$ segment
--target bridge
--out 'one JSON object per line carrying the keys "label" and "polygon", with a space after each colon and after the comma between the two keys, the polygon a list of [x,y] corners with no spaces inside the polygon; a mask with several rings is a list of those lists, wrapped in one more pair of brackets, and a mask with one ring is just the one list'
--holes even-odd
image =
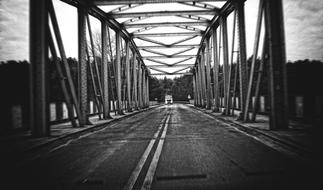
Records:
{"label": "bridge", "polygon": [[[296,134],[294,129],[303,125],[291,123],[288,117],[288,104],[283,4],[282,0],[259,0],[255,29],[254,41],[251,62],[247,63],[245,0],[83,0],[60,0],[77,10],[78,59],[75,72],[68,60],[55,7],[52,0],[30,0],[30,96],[26,126],[27,132],[2,137],[3,166],[6,177],[3,183],[14,189],[24,187],[39,189],[227,189],[301,189],[321,186],[318,173],[322,168],[321,160],[322,153],[317,145],[320,141],[319,133],[306,131]],[[155,102],[149,97],[151,76],[184,75],[192,79],[193,99],[186,103],[163,104]],[[56,68],[64,104],[51,105],[49,88],[50,74],[49,68]],[[100,22],[99,49],[93,30],[92,17]],[[266,85],[266,100],[261,94],[262,85]],[[56,115],[56,121],[50,120],[53,110]],[[63,120],[63,107],[65,107],[67,117]]]}

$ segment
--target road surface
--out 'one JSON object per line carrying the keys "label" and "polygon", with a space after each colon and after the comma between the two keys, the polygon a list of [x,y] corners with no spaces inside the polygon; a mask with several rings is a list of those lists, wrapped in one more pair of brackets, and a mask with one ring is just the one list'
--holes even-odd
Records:
{"label": "road surface", "polygon": [[314,189],[314,185],[320,185],[322,173],[316,174],[315,164],[302,161],[266,145],[258,139],[244,133],[229,125],[219,121],[187,105],[179,104],[161,106],[125,119],[113,124],[108,125],[104,128],[87,134],[47,149],[28,158],[23,162],[11,167],[11,172],[7,173],[3,184],[9,185],[11,189],[69,189],[168,189],[299,189]]}

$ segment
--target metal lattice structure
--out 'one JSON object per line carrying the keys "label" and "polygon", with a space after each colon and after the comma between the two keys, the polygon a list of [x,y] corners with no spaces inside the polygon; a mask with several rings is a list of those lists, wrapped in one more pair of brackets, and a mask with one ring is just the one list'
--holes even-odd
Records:
{"label": "metal lattice structure", "polygon": [[[244,0],[205,0],[201,1],[181,0],[61,0],[66,3],[77,8],[78,12],[78,89],[75,88],[66,56],[52,0],[30,0],[30,60],[32,65],[31,74],[32,78],[31,89],[31,125],[35,136],[49,135],[47,76],[48,48],[52,57],[56,62],[56,67],[61,80],[61,85],[71,122],[74,127],[88,125],[88,79],[95,94],[95,103],[100,115],[104,120],[110,118],[110,100],[116,98],[116,111],[120,114],[149,106],[149,75],[173,75],[184,74],[193,76],[194,105],[215,111],[222,110],[224,114],[230,115],[236,107],[236,97],[239,101],[240,119],[246,121],[255,120],[259,98],[259,89],[263,68],[268,68],[271,129],[285,128],[288,124],[287,115],[287,104],[284,29],[282,5],[282,0],[259,0],[259,7],[252,63],[249,70],[247,66]],[[101,23],[101,67],[98,66],[97,53],[94,49],[92,32],[89,15],[98,19]],[[262,27],[263,29],[263,48],[260,64],[256,73],[255,67]],[[228,26],[227,20],[231,14],[233,18],[231,48],[229,51]],[[254,109],[250,109],[252,93],[256,94]],[[58,61],[59,57],[63,60],[62,66]],[[115,51],[111,46],[115,42]],[[263,19],[265,26],[261,27]],[[116,34],[112,39],[112,32]]]}

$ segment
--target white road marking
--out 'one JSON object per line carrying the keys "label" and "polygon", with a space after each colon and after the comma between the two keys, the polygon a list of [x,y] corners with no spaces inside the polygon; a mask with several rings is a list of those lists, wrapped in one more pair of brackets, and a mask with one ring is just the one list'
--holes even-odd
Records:
{"label": "white road marking", "polygon": [[165,139],[166,134],[167,132],[168,124],[170,116],[168,116],[166,121],[164,130],[163,131],[161,138],[159,142],[156,150],[151,163],[150,164],[150,165],[145,178],[143,184],[141,188],[141,190],[150,190],[153,180],[157,166],[159,159],[163,146]]}
{"label": "white road marking", "polygon": [[143,167],[143,166],[147,159],[149,154],[150,153],[153,146],[157,138],[159,133],[163,126],[163,124],[165,120],[167,117],[164,117],[157,131],[154,135],[154,137],[149,143],[144,153],[141,158],[136,167],[132,173],[127,183],[123,189],[124,190],[131,190],[135,184],[136,181]]}

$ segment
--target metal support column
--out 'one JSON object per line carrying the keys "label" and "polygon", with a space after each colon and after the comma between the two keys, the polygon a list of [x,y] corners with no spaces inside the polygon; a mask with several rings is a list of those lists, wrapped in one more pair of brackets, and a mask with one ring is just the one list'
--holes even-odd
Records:
{"label": "metal support column", "polygon": [[268,52],[269,54],[269,61],[268,74],[270,97],[270,129],[279,129],[288,128],[288,109],[287,90],[286,67],[286,63],[285,46],[283,8],[282,4],[282,0],[273,0],[269,1],[265,1],[266,21],[266,32],[268,36],[269,44]]}
{"label": "metal support column", "polygon": [[121,42],[120,31],[117,31],[116,34],[116,76],[117,90],[117,104],[118,114],[123,114],[122,105],[122,101],[121,84],[122,86],[121,79]]}
{"label": "metal support column", "polygon": [[200,67],[201,65],[201,79],[202,95],[202,107],[205,108],[206,106],[206,93],[207,95],[206,88],[206,76],[205,78],[206,73],[204,72],[206,72],[205,65],[205,50],[203,50],[201,54]]}
{"label": "metal support column", "polygon": [[48,44],[47,40],[48,30],[47,31],[48,23],[48,12],[47,5],[48,1],[42,1],[30,0],[30,61],[31,63],[30,76],[30,126],[32,131],[32,135],[36,137],[46,136],[50,135],[49,120],[49,107],[48,102],[47,77],[46,73],[48,60]]}
{"label": "metal support column", "polygon": [[200,80],[200,68],[198,63],[196,66],[196,81],[197,97],[197,106],[200,107],[201,105],[201,95]]}
{"label": "metal support column", "polygon": [[214,27],[213,31],[213,35],[212,33],[213,39],[213,57],[214,61],[213,72],[214,79],[213,77],[214,83],[213,81],[214,89],[214,107],[213,111],[216,112],[220,111],[219,110],[219,75],[219,67],[218,50],[217,32],[217,31]]}
{"label": "metal support column", "polygon": [[251,66],[249,76],[248,88],[247,90],[246,103],[244,108],[244,120],[247,121],[249,117],[249,109],[252,96],[253,82],[255,66],[257,59],[259,42],[260,38],[261,28],[262,19],[263,7],[263,0],[260,0],[259,3],[258,13],[257,20],[255,36],[253,51],[252,63]]}
{"label": "metal support column", "polygon": [[144,81],[143,79],[143,88],[144,86],[143,91],[144,97],[143,95],[144,103],[144,107],[148,106],[147,105],[147,85],[146,87],[147,81],[147,77],[146,72],[148,71],[144,70],[143,77]]}
{"label": "metal support column", "polygon": [[109,83],[108,60],[107,33],[107,25],[106,21],[101,21],[101,31],[102,51],[102,68],[102,74],[103,98],[103,118],[105,119],[109,119],[111,118],[110,113],[110,109],[109,90]]}
{"label": "metal support column", "polygon": [[196,74],[194,73],[192,77],[194,78],[192,78],[193,88],[193,94],[194,102],[194,106],[196,106]]}
{"label": "metal support column", "polygon": [[133,56],[134,61],[133,62],[134,66],[133,64],[133,97],[134,107],[137,111],[138,109],[138,98],[137,83],[138,83],[137,80],[138,82],[137,77],[137,64],[138,62],[136,57],[136,53],[134,53]]}
{"label": "metal support column", "polygon": [[244,6],[244,2],[242,1],[237,1],[236,5],[235,3],[238,19],[238,24],[237,31],[238,29],[239,47],[239,74],[240,94],[240,106],[241,110],[240,114],[239,119],[242,119],[243,115],[243,109],[245,106],[246,96],[247,92],[248,78],[247,68],[246,49],[246,42],[245,25]]}
{"label": "metal support column", "polygon": [[229,91],[230,87],[229,80],[229,62],[228,45],[227,20],[227,18],[226,17],[222,17],[221,22],[222,20],[222,33],[223,41],[222,39],[223,47],[223,76],[224,102],[224,108],[225,108],[224,112],[227,116],[229,113],[229,108],[228,110],[229,104]]}
{"label": "metal support column", "polygon": [[132,111],[131,94],[131,88],[130,71],[130,42],[128,41],[126,41],[126,72],[127,94],[127,111],[130,112]]}
{"label": "metal support column", "polygon": [[138,99],[139,107],[141,110],[142,106],[142,71],[141,62],[138,62]]}
{"label": "metal support column", "polygon": [[149,96],[149,77],[147,74],[147,81],[146,88],[147,102],[147,107],[151,106],[150,105]]}
{"label": "metal support column", "polygon": [[86,51],[86,42],[87,44],[86,35],[86,16],[87,12],[85,8],[79,6],[78,11],[78,48],[79,58],[78,85],[79,102],[80,106],[80,113],[79,120],[80,126],[84,126],[87,122],[88,105],[87,86],[87,72]]}
{"label": "metal support column", "polygon": [[206,97],[206,109],[211,109],[212,105],[212,100],[211,102],[212,96],[211,82],[211,78],[210,67],[211,67],[210,62],[210,58],[209,43],[209,39],[206,39],[205,48],[205,54],[206,70],[206,88],[207,92]]}

